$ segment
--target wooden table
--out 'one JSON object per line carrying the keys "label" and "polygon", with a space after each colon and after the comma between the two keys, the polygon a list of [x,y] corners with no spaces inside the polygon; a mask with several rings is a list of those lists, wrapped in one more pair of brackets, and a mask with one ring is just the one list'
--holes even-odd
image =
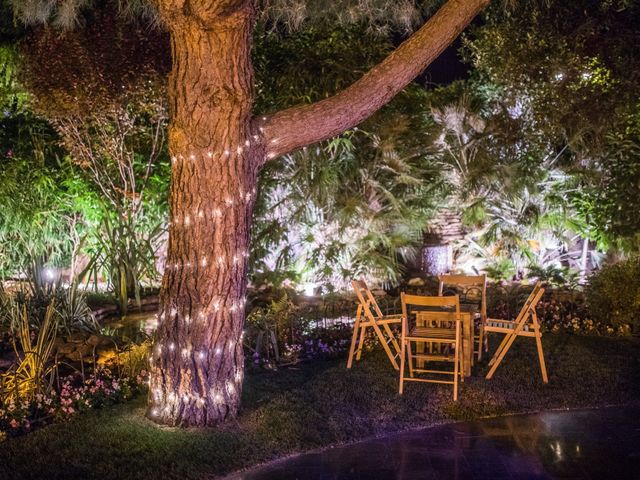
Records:
{"label": "wooden table", "polygon": [[[474,321],[475,313],[470,309],[464,308],[465,311],[461,311],[462,325],[462,338],[464,362],[464,375],[467,377],[471,376],[471,372],[474,361],[473,347],[474,329]],[[424,352],[425,346],[425,342],[417,342],[417,348],[418,352]],[[425,360],[417,360],[419,368],[423,368]],[[421,322],[418,326],[424,326],[425,322]]]}

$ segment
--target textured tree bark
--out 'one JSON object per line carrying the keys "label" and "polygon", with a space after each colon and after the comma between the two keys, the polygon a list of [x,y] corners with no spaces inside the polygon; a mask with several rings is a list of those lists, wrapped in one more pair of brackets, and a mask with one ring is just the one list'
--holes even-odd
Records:
{"label": "textured tree bark", "polygon": [[265,157],[259,137],[252,132],[253,74],[250,57],[253,8],[250,0],[229,4],[223,12],[204,10],[197,12],[186,9],[165,11],[172,39],[173,69],[169,82],[171,113],[169,146],[172,157],[171,220],[166,271],[162,283],[159,323],[152,359],[148,416],[157,422],[170,425],[199,426],[213,425],[238,412],[243,374],[243,352],[241,338],[244,315],[245,276],[251,214],[254,203],[258,159]]}
{"label": "textured tree bark", "polygon": [[157,0],[160,11],[171,33],[173,68],[169,83],[171,113],[169,148],[172,156],[171,219],[166,271],[163,279],[158,329],[152,355],[148,416],[158,423],[185,426],[204,426],[216,424],[238,413],[243,374],[242,328],[244,319],[246,258],[248,254],[249,231],[258,169],[270,158],[340,133],[362,121],[387,102],[427,66],[460,32],[490,0],[451,0],[421,29],[383,62],[351,87],[331,98],[312,105],[285,110],[270,117],[252,119],[253,91],[253,73],[250,59],[251,37],[254,18],[253,0]]}

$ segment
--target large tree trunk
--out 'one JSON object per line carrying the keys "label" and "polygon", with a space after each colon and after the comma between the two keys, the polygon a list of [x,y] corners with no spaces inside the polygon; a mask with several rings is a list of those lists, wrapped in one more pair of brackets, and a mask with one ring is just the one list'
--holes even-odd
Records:
{"label": "large tree trunk", "polygon": [[213,12],[181,12],[170,15],[169,27],[172,35],[173,70],[169,81],[172,116],[169,133],[169,146],[172,157],[171,220],[166,270],[162,285],[159,329],[153,351],[148,415],[157,422],[170,425],[197,426],[213,425],[237,413],[243,379],[243,351],[241,337],[244,318],[246,263],[251,215],[254,202],[258,160],[264,156],[258,137],[251,130],[251,110],[253,99],[253,74],[250,59],[253,10],[250,2],[244,1],[220,14]]}
{"label": "large tree trunk", "polygon": [[237,414],[243,378],[243,352],[241,339],[244,316],[246,259],[257,172],[266,160],[305,145],[325,139],[359,123],[387,102],[429,64],[468,24],[489,0],[451,0],[414,35],[383,62],[346,90],[316,104],[290,109],[254,121],[251,117],[253,76],[250,60],[251,33],[254,13],[252,0],[213,0],[207,1],[157,0],[162,15],[171,32],[173,65],[169,88],[171,111],[169,146],[172,157],[171,222],[166,271],[162,283],[160,321],[151,361],[150,397],[148,415],[156,422],[171,425],[196,426],[212,425]]}

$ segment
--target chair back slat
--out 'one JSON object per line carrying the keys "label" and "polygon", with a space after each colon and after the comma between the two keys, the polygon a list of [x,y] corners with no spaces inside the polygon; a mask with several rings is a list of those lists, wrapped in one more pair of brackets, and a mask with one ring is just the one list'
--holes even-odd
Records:
{"label": "chair back slat", "polygon": [[428,296],[414,295],[402,293],[401,296],[403,304],[418,306],[444,307],[459,306],[459,298],[457,295],[449,296]]}
{"label": "chair back slat", "polygon": [[[454,311],[452,312],[456,318],[460,318],[460,305],[458,296],[448,296],[444,297],[440,296],[424,296],[401,293],[401,299],[403,319],[403,328],[408,327],[410,315],[414,315],[413,309],[410,307],[433,307],[443,309],[441,308],[453,307]],[[421,314],[429,312],[428,310],[419,310],[420,315]],[[434,314],[439,312],[431,310]],[[418,311],[414,313],[417,315]]]}
{"label": "chair back slat", "polygon": [[437,311],[416,311],[415,313],[417,322],[424,322],[428,324],[428,322],[435,322],[439,323],[444,322],[453,322],[459,318],[457,313],[453,311],[449,312]]}
{"label": "chair back slat", "polygon": [[474,286],[482,286],[486,285],[486,275],[479,275],[475,276],[469,275],[450,275],[439,275],[438,278],[441,287],[444,285]]}
{"label": "chair back slat", "polygon": [[526,316],[533,310],[534,310],[541,298],[544,293],[544,288],[542,288],[542,284],[538,281],[521,309],[515,321],[516,324],[521,322],[524,316]]}
{"label": "chair back slat", "polygon": [[[383,314],[373,294],[364,281],[358,280],[353,280],[352,285],[359,301],[362,306],[366,316],[372,319],[375,318],[379,318],[383,316]],[[373,311],[370,309],[373,308]]]}
{"label": "chair back slat", "polygon": [[[438,275],[439,285],[438,295],[442,296],[445,295],[447,286],[453,287],[451,292],[459,295],[463,304],[465,300],[472,298],[471,293],[477,293],[477,303],[479,303],[480,313],[484,320],[486,317],[486,289],[487,283],[486,274],[473,276],[467,275]],[[472,303],[476,303],[476,298],[474,298]]]}

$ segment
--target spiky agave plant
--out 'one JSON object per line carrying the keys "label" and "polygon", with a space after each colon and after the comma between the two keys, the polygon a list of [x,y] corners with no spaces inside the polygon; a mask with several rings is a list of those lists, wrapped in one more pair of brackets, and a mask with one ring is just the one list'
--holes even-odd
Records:
{"label": "spiky agave plant", "polygon": [[96,320],[94,315],[86,300],[86,295],[83,291],[79,290],[75,284],[70,287],[58,293],[58,303],[56,310],[59,319],[58,323],[61,330],[66,334],[70,334],[76,331],[84,332],[90,334],[100,332],[100,326]]}
{"label": "spiky agave plant", "polygon": [[51,386],[56,368],[56,364],[51,362],[52,355],[55,343],[58,318],[57,317],[55,307],[52,302],[47,309],[42,322],[33,339],[30,321],[26,306],[14,306],[12,310],[12,329],[14,336],[13,344],[16,356],[16,361],[12,368],[1,376],[1,398],[4,403],[13,400],[31,400],[37,393],[42,393]]}

